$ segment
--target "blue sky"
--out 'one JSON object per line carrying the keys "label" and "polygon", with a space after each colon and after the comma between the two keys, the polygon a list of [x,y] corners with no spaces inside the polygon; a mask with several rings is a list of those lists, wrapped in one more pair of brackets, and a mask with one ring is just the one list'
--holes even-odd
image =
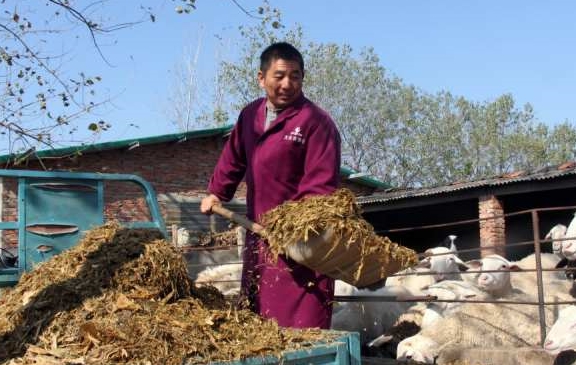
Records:
{"label": "blue sky", "polygon": [[[395,75],[425,91],[432,93],[443,89],[479,102],[493,99],[504,93],[512,93],[519,106],[528,102],[532,103],[538,120],[552,124],[568,120],[576,123],[576,107],[574,101],[576,78],[575,46],[576,42],[576,2],[564,0],[546,2],[533,0],[517,1],[468,1],[454,0],[432,1],[397,1],[375,0],[353,1],[307,0],[270,0],[271,5],[281,9],[284,25],[302,24],[306,40],[348,44],[358,51],[364,47],[373,47],[386,68]],[[113,67],[107,66],[89,44],[79,43],[75,48],[74,63],[97,71],[103,78],[104,91],[113,97],[113,104],[100,114],[114,126],[99,141],[104,141],[171,133],[177,130],[166,121],[167,95],[173,81],[172,70],[181,59],[186,45],[195,47],[201,38],[200,72],[207,81],[214,76],[218,34],[224,39],[239,39],[237,26],[253,24],[257,21],[247,16],[229,0],[197,0],[197,10],[188,15],[176,15],[173,10],[179,1],[140,0],[136,1],[114,1],[117,5],[106,7],[116,13],[109,15],[115,19],[125,19],[138,9],[138,4],[155,4],[157,21],[117,32],[101,42],[104,54]],[[244,8],[252,10],[261,5],[261,1],[237,0]],[[231,48],[226,56],[232,57],[234,52]]]}

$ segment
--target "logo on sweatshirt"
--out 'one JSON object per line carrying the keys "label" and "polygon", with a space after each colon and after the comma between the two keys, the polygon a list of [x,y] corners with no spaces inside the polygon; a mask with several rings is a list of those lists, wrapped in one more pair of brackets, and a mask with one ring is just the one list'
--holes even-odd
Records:
{"label": "logo on sweatshirt", "polygon": [[288,141],[292,141],[297,142],[301,144],[305,144],[305,139],[302,133],[301,134],[301,129],[300,127],[296,127],[293,131],[288,134],[285,135],[283,139]]}

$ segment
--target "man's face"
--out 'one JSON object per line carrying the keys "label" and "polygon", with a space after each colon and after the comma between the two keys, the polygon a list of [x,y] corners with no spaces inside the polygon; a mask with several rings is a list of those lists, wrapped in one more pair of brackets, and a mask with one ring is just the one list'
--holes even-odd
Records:
{"label": "man's face", "polygon": [[258,76],[259,84],[266,92],[268,100],[278,109],[282,109],[292,104],[295,100],[299,98],[302,92],[303,73],[298,62],[289,60],[280,59],[276,59],[271,62],[270,66],[264,75],[262,71],[259,71]]}

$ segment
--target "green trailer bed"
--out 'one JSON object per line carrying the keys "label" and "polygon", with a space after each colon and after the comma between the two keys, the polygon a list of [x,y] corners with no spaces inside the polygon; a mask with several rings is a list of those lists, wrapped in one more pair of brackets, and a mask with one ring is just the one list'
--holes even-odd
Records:
{"label": "green trailer bed", "polygon": [[320,343],[310,348],[284,352],[280,358],[274,356],[256,357],[252,357],[242,360],[227,362],[214,362],[208,364],[210,365],[269,365],[276,364],[295,365],[299,364],[304,365],[361,365],[360,344],[358,333],[352,332],[336,332],[339,336],[333,341],[324,343]]}

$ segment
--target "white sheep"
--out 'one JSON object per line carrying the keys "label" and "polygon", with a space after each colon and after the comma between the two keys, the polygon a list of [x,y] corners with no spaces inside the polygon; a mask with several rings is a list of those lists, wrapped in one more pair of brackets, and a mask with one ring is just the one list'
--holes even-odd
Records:
{"label": "white sheep", "polygon": [[576,306],[572,305],[560,310],[558,318],[548,333],[543,348],[549,353],[555,355],[559,354],[561,352],[569,350],[576,350]]}
{"label": "white sheep", "polygon": [[[370,341],[368,347],[377,347],[387,343],[387,348],[412,333],[403,336],[408,331],[412,331],[420,325],[426,306],[409,302],[347,302],[336,307],[332,319],[332,328],[334,329],[360,332],[362,342]],[[448,278],[457,279],[461,278],[459,273],[461,268],[467,268],[465,263],[456,256],[457,249],[453,242],[456,236],[449,236],[450,242],[450,248],[442,247],[436,247],[426,251],[427,256],[415,267],[405,270],[398,274],[407,274],[388,278],[385,287],[373,291],[367,290],[352,289],[344,285],[337,285],[340,291],[353,296],[405,296],[424,295],[421,289],[437,282]],[[410,319],[402,317],[414,308],[416,315],[410,314]]]}
{"label": "white sheep", "polygon": [[238,295],[240,291],[240,283],[242,272],[242,264],[236,263],[230,263],[206,268],[206,269],[198,273],[195,283],[198,285],[211,285],[215,287],[224,295]]}
{"label": "white sheep", "polygon": [[485,272],[465,275],[465,280],[473,282],[481,289],[487,292],[494,298],[501,298],[509,295],[513,293],[513,289],[511,284],[510,271],[519,271],[520,269],[517,265],[512,263],[506,259],[499,255],[493,254],[495,255],[489,255],[479,260],[471,260],[466,263],[470,268],[476,271],[498,271],[496,272]]}
{"label": "white sheep", "polygon": [[422,267],[412,267],[398,272],[393,276],[386,278],[386,287],[402,287],[408,290],[413,296],[425,295],[422,290],[424,288],[435,283],[433,275],[431,275],[430,270]]}
{"label": "white sheep", "polygon": [[[347,302],[342,304],[340,309],[333,314],[331,328],[337,330],[355,331],[360,333],[361,343],[365,343],[375,338],[383,333],[394,324],[400,315],[405,312],[413,303],[398,302],[368,301],[366,302]],[[391,287],[385,286],[373,291],[366,289],[356,289],[353,294],[355,296],[369,296],[374,297],[381,296],[386,297],[409,296],[412,294],[405,288],[397,286]]]}
{"label": "white sheep", "polygon": [[[433,302],[429,303],[421,302],[410,308],[398,318],[394,324],[381,335],[377,337],[368,343],[366,347],[383,347],[385,352],[396,358],[396,349],[398,345],[403,339],[415,335],[420,329],[434,324],[434,322],[456,311],[463,303],[459,302]],[[447,280],[433,284],[428,287],[423,289],[423,293],[427,295],[434,296],[441,300],[479,300],[487,297],[487,293],[482,291],[471,283],[462,281],[452,280]]]}
{"label": "white sheep", "polygon": [[[475,274],[473,281],[444,281],[434,284],[423,290],[424,294],[436,296],[440,299],[451,300],[479,300],[504,297],[508,300],[524,300],[535,301],[536,284],[534,272],[510,272],[526,268],[533,268],[535,264],[535,256],[532,254],[517,262],[512,263],[498,255],[492,255],[479,260],[473,260],[467,264],[475,269],[488,270],[499,270],[503,272]],[[462,310],[470,312],[463,315],[468,315],[478,309],[471,309],[474,305],[487,313],[491,311],[489,304],[437,303],[429,303],[424,313],[421,326],[423,331],[418,336],[399,342],[397,350],[398,358],[402,360],[429,361],[438,355],[439,344],[428,346],[436,337],[424,338],[420,337],[432,328],[445,327],[448,319],[454,316],[463,320],[462,314],[457,314]],[[568,289],[565,280],[556,280],[554,275],[544,275],[545,293],[545,300],[569,300]],[[543,254],[542,263],[543,267],[551,267],[559,259],[551,254]],[[532,285],[526,285],[527,294],[516,288],[512,283],[522,282],[526,283],[530,281]],[[534,309],[523,309],[521,305],[517,305],[519,311],[533,313],[537,324],[538,318]],[[492,322],[499,323],[497,318],[492,318],[492,314],[485,316],[491,326]],[[552,317],[552,311],[547,308],[547,316]],[[528,280],[522,275],[531,275]],[[512,323],[524,323],[522,322],[508,322]],[[435,352],[427,349],[435,349]],[[516,274],[521,276],[516,278]],[[504,321],[500,323],[508,323]]]}
{"label": "white sheep", "polygon": [[422,288],[426,287],[442,280],[463,280],[460,272],[468,269],[467,264],[462,261],[457,255],[457,248],[453,241],[457,237],[453,235],[448,236],[451,240],[450,247],[434,247],[425,251],[426,257],[420,261],[416,267],[410,268],[399,272],[386,280],[386,286],[401,286],[408,289],[414,295],[423,295]]}
{"label": "white sheep", "polygon": [[551,240],[552,242],[553,253],[561,257],[562,257],[561,250],[562,243],[561,239],[565,238],[567,228],[564,224],[558,224],[552,227],[545,237],[546,240]]}
{"label": "white sheep", "polygon": [[571,280],[576,280],[576,272],[572,269],[576,268],[576,212],[575,216],[570,223],[566,231],[565,235],[566,239],[560,242],[560,255],[562,259],[556,266],[556,268],[560,268],[565,267],[571,270],[565,270],[565,277]]}
{"label": "white sheep", "polygon": [[[223,263],[220,265],[214,266],[210,266],[198,273],[194,282],[199,285],[211,285],[217,288],[223,295],[235,295],[239,294],[242,274],[242,263]],[[237,250],[238,258],[241,262],[246,239],[246,229],[240,226],[235,228],[237,239]]]}
{"label": "white sheep", "polygon": [[[502,298],[510,295],[514,293],[522,292],[535,296],[537,292],[537,285],[536,272],[532,271],[522,271],[529,269],[535,269],[535,254],[531,254],[516,262],[512,262],[498,255],[490,255],[485,257],[480,260],[472,260],[467,262],[468,265],[476,270],[488,271],[499,270],[499,272],[489,272],[464,275],[465,280],[473,282],[481,289],[487,292],[494,298]],[[543,271],[542,274],[544,287],[546,295],[567,298],[571,286],[563,280],[561,275],[557,272],[551,271]],[[555,255],[546,253],[540,254],[543,269],[549,268],[553,268],[558,259]]]}
{"label": "white sheep", "polygon": [[419,265],[430,270],[433,274],[434,281],[437,282],[444,280],[462,280],[460,272],[468,269],[467,265],[457,256],[455,246],[452,246],[452,248],[438,247],[426,250],[425,253],[427,256],[421,261]]}
{"label": "white sheep", "polygon": [[571,221],[566,231],[565,237],[570,239],[568,239],[561,241],[561,253],[567,260],[572,261],[576,261],[576,213],[575,216]]}
{"label": "white sheep", "polygon": [[[460,301],[473,300],[479,300],[488,299],[491,297],[489,293],[481,289],[472,283],[463,281],[457,281],[449,280],[433,284],[423,290],[425,294],[436,297],[441,302],[430,302],[425,308],[422,320],[421,327],[424,328],[434,324],[438,320],[455,313],[464,303]],[[444,300],[448,301],[453,300],[456,302],[444,302]]]}
{"label": "white sheep", "polygon": [[[511,274],[511,281],[512,287],[516,288],[524,292],[537,294],[537,275],[536,271],[523,271],[526,270],[536,270],[536,259],[535,254],[531,254],[518,261],[511,263],[516,265],[521,270]],[[553,292],[559,290],[559,294],[568,294],[570,287],[569,283],[566,282],[564,274],[558,271],[542,271],[542,276],[545,293]],[[541,253],[541,265],[542,269],[554,269],[561,259],[557,255],[549,253]]]}
{"label": "white sheep", "polygon": [[[477,348],[489,348],[503,346],[522,347],[539,345],[540,332],[538,307],[530,305],[510,304],[501,303],[485,304],[468,303],[461,306],[458,311],[449,316],[436,321],[433,325],[426,327],[418,334],[399,342],[397,350],[397,359],[405,361],[420,361],[431,365],[446,347]],[[532,297],[524,294],[515,294],[506,299],[517,301],[532,300]],[[547,324],[553,321],[554,309],[546,306],[545,311]],[[446,360],[452,361],[459,360],[455,358]]]}
{"label": "white sheep", "polygon": [[[499,256],[488,257],[481,260],[481,269],[488,270],[504,270],[504,273],[485,273],[487,277],[483,278],[480,273],[476,277],[476,281],[471,282],[465,281],[444,281],[431,285],[423,290],[424,294],[434,296],[441,300],[481,300],[501,298],[516,293],[526,293],[535,299],[537,292],[536,272],[522,272],[521,270],[535,268],[535,255],[531,254],[516,262],[511,263]],[[572,298],[569,293],[570,287],[565,280],[561,280],[557,272],[543,272],[543,282],[545,290],[545,298],[549,300],[571,300]],[[422,323],[422,327],[428,326],[436,320],[443,317],[448,316],[458,310],[463,302],[431,302],[425,310]],[[552,254],[542,254],[541,263],[544,268],[553,268],[559,258]]]}
{"label": "white sheep", "polygon": [[421,334],[417,334],[401,341],[398,345],[396,359],[400,361],[410,361],[428,364],[434,364],[439,354],[439,345],[437,342],[430,338]]}
{"label": "white sheep", "polygon": [[[433,324],[434,320],[439,319],[436,312],[432,312],[438,309],[429,307],[441,303],[433,303],[420,302],[410,307],[405,313],[399,316],[395,323],[382,334],[366,344],[367,350],[371,353],[375,353],[381,356],[395,358],[398,345],[402,340],[415,335],[424,327]],[[424,289],[425,294],[438,295],[440,299],[469,299],[473,296],[477,299],[482,299],[486,294],[473,286],[472,284],[460,281],[442,281],[432,285],[433,289],[427,288]],[[443,293],[438,291],[434,291],[434,287],[450,287],[456,286],[459,295]],[[447,307],[445,313],[450,313],[456,306],[462,303],[446,303]]]}
{"label": "white sheep", "polygon": [[[519,260],[511,263],[516,265],[519,269],[523,270],[536,269],[536,254],[532,253]],[[541,253],[540,256],[541,265],[543,269],[550,269],[555,267],[561,259],[557,255],[549,253]],[[544,271],[542,276],[550,276],[549,279],[562,279],[562,276],[553,271],[549,272]]]}

